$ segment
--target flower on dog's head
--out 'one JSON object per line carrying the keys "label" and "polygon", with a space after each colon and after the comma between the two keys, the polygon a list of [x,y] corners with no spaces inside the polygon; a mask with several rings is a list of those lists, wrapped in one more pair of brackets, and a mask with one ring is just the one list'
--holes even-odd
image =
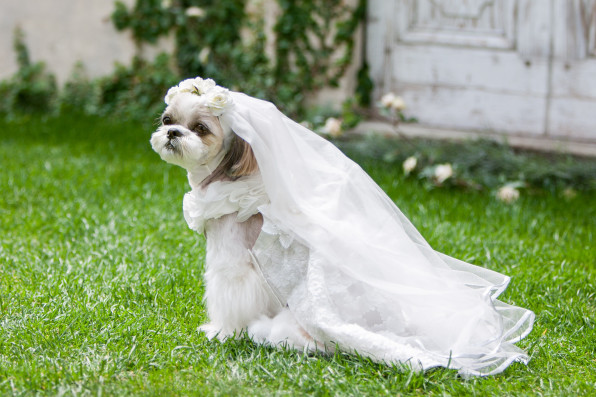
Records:
{"label": "flower on dog's head", "polygon": [[209,90],[205,95],[207,101],[206,105],[210,110],[212,114],[216,116],[220,116],[232,103],[232,99],[229,93],[229,90],[219,86],[215,86],[215,87]]}
{"label": "flower on dog's head", "polygon": [[197,76],[196,78],[183,80],[176,86],[170,88],[167,93],[164,99],[165,103],[169,105],[174,96],[180,93],[189,93],[197,95],[203,98],[205,102],[205,106],[209,109],[214,116],[219,116],[232,105],[232,99],[229,90],[218,85],[211,79],[203,79]]}
{"label": "flower on dog's head", "polygon": [[180,92],[187,92],[194,93],[198,91],[196,86],[195,83],[195,79],[186,79],[182,81],[178,84],[179,93]]}
{"label": "flower on dog's head", "polygon": [[228,91],[228,90],[222,87],[217,86],[213,79],[204,79],[196,78],[194,84],[200,96],[206,94],[214,89],[218,89]]}
{"label": "flower on dog's head", "polygon": [[165,105],[169,105],[174,96],[180,92],[179,87],[177,86],[172,86],[168,91],[164,99],[164,102],[167,104]]}

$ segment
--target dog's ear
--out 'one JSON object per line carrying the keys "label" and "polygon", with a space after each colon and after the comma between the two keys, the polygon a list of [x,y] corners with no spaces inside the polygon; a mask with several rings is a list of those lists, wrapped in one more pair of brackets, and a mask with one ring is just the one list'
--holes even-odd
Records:
{"label": "dog's ear", "polygon": [[253,174],[254,172],[258,171],[258,165],[252,149],[248,143],[238,136],[234,134],[228,150],[221,163],[201,184],[202,187],[205,187],[211,183],[218,180],[230,179],[234,180],[242,176]]}
{"label": "dog's ear", "polygon": [[237,135],[235,135],[232,140],[230,148],[223,162],[226,162],[226,157],[229,161],[227,170],[226,168],[226,174],[231,177],[234,178],[252,174],[258,170],[258,165],[252,149],[248,143]]}

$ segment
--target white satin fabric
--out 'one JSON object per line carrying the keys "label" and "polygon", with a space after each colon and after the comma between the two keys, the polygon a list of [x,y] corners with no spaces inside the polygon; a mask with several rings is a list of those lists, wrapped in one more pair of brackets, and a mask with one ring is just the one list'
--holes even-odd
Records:
{"label": "white satin fabric", "polygon": [[[235,182],[213,184],[212,209],[196,210],[202,205],[190,205],[201,200],[194,191],[184,198],[185,216],[193,230],[202,231],[204,220],[215,215],[217,205],[229,212],[238,206],[239,222],[257,207],[266,222],[252,253],[267,282],[281,302],[289,307],[299,324],[318,341],[389,363],[402,363],[420,370],[440,366],[458,369],[462,375],[488,375],[500,373],[513,361],[528,363],[527,353],[513,345],[532,330],[534,315],[531,311],[501,302],[497,298],[507,287],[510,278],[496,272],[469,264],[434,251],[392,201],[359,166],[347,158],[332,144],[282,114],[273,104],[238,93],[232,93],[234,105],[219,119],[252,146],[262,174],[258,177],[267,198],[258,203],[250,198],[245,204],[237,191],[246,192],[257,186],[236,189]],[[242,211],[243,205],[249,203],[250,211]],[[222,199],[222,203],[215,203],[215,194]]]}

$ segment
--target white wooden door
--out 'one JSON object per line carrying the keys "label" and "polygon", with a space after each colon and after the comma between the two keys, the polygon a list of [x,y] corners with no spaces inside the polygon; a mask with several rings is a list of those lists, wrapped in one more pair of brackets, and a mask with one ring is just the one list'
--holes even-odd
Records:
{"label": "white wooden door", "polygon": [[441,127],[492,131],[520,135],[567,137],[577,140],[596,140],[596,0],[369,0],[367,52],[377,96],[390,91],[403,96],[408,105],[408,115],[417,117],[421,123]]}
{"label": "white wooden door", "polygon": [[559,0],[554,2],[553,13],[553,54],[550,102],[548,112],[548,122],[546,131],[548,135],[571,137],[596,141],[596,0]]}

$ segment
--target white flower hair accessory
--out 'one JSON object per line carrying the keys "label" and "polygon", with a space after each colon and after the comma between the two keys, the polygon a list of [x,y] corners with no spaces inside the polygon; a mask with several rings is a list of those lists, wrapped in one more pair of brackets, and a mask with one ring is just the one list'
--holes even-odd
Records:
{"label": "white flower hair accessory", "polygon": [[203,79],[199,77],[188,79],[182,81],[176,86],[170,88],[167,93],[164,99],[165,102],[168,106],[172,100],[177,94],[186,92],[197,95],[204,100],[204,104],[214,116],[219,116],[225,112],[232,104],[232,99],[229,90],[216,84],[213,79]]}

